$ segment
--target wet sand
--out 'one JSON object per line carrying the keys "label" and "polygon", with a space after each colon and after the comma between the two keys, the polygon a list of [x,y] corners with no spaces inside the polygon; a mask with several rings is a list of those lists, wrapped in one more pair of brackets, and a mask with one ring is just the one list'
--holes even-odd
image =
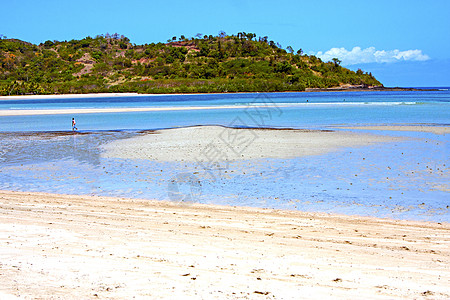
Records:
{"label": "wet sand", "polygon": [[402,131],[423,132],[427,132],[441,135],[450,134],[450,126],[440,126],[418,125],[379,125],[375,126],[340,126],[336,128],[349,129],[372,130],[385,131],[383,130],[390,131]]}
{"label": "wet sand", "polygon": [[229,207],[127,199],[0,191],[0,297],[5,300],[10,296],[29,298],[100,299],[158,298],[209,299],[312,299],[335,298],[394,299],[401,298],[448,299],[450,278],[450,224],[444,223],[418,222],[250,208]]}
{"label": "wet sand", "polygon": [[238,129],[219,126],[196,126],[190,127],[162,130],[156,131],[146,135],[115,141],[103,146],[102,157],[133,159],[146,159],[160,161],[202,161],[237,160],[271,158],[289,158],[323,154],[347,147],[369,146],[376,143],[400,141],[404,138],[390,137],[377,135],[325,130],[270,129],[257,128],[251,129]]}

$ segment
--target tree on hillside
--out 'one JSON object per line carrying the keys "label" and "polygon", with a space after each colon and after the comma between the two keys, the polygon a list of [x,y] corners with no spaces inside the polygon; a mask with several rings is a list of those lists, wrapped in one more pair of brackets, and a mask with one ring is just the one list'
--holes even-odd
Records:
{"label": "tree on hillside", "polygon": [[338,67],[342,61],[337,58],[333,58],[332,60],[334,63],[336,68],[337,67]]}
{"label": "tree on hillside", "polygon": [[256,37],[256,34],[252,33],[247,33],[247,35],[246,35],[248,40],[251,40]]}
{"label": "tree on hillside", "polygon": [[48,40],[44,43],[44,47],[48,48],[52,47],[54,43],[52,41]]}

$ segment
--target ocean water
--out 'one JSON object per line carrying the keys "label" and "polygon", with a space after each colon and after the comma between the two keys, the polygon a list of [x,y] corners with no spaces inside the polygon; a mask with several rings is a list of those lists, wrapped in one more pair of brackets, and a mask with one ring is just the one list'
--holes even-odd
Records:
{"label": "ocean water", "polygon": [[[115,108],[160,107],[173,108],[173,111],[163,111],[97,114],[59,115],[45,115],[0,117],[0,131],[62,131],[71,129],[71,118],[76,117],[78,128],[83,131],[156,129],[208,124],[229,125],[238,117],[256,105],[279,106],[279,111],[271,110],[271,118],[265,118],[264,124],[244,120],[248,126],[259,126],[307,128],[341,124],[377,124],[410,123],[449,124],[450,91],[444,90],[425,92],[348,92],[300,93],[240,94],[184,95],[164,95],[106,98],[74,99],[6,100],[0,101],[0,110],[37,109],[98,108]],[[198,110],[184,111],[176,110],[177,107],[199,107],[215,107],[215,110]],[[246,107],[241,109],[219,109],[225,106]]]}
{"label": "ocean water", "polygon": [[[340,130],[340,125],[375,125],[412,124],[449,126],[450,120],[450,92],[444,88],[438,91],[410,92],[353,92],[187,95],[168,95],[78,99],[0,100],[0,110],[40,109],[165,107],[171,110],[162,111],[48,115],[0,116],[0,189],[113,196],[176,201],[182,203],[194,202],[326,212],[442,222],[450,222],[449,139],[448,135],[419,132],[379,131],[359,131],[406,137],[405,141],[357,148],[345,148],[328,154],[291,159],[270,159],[234,162],[207,167],[194,163],[173,163],[126,159],[102,158],[102,145],[117,139],[125,139],[142,134],[147,130],[199,125],[220,125],[238,127],[265,127]],[[79,132],[72,135],[70,124],[72,116],[76,118]],[[180,107],[215,107],[211,110],[178,110]]]}

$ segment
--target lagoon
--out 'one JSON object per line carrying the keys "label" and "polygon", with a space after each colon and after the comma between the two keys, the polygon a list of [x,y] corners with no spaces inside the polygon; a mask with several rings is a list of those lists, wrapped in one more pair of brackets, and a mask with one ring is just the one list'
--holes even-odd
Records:
{"label": "lagoon", "polygon": [[[180,95],[134,96],[127,97],[23,100],[0,100],[0,110],[93,109],[166,108],[162,111],[125,112],[10,116],[0,116],[0,189],[9,190],[99,195],[178,201],[182,199],[196,202],[242,206],[250,206],[419,220],[450,221],[449,202],[448,135],[416,130],[411,131],[352,129],[351,126],[382,125],[415,125],[448,127],[450,116],[450,93],[446,90],[417,92],[347,92],[247,94]],[[292,158],[268,158],[233,161],[214,167],[207,168],[195,162],[172,162],[133,158],[105,157],[105,146],[116,141],[127,141],[150,133],[155,130],[198,125],[217,125],[235,127],[255,127],[288,128],[373,134],[400,138],[403,140],[356,147],[343,147],[324,154]],[[70,119],[76,117],[79,132],[73,135],[70,129]],[[209,109],[188,110],[201,107]]]}

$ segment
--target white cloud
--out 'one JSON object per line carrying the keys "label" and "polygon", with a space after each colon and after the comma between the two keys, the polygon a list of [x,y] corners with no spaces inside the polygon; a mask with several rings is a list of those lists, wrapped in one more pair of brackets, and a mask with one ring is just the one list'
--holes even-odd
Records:
{"label": "white cloud", "polygon": [[354,47],[351,51],[344,48],[333,48],[325,52],[320,51],[314,54],[316,56],[320,58],[324,61],[330,61],[334,58],[338,58],[342,61],[342,65],[351,65],[363,63],[389,63],[401,61],[425,61],[431,58],[427,55],[422,53],[422,50],[411,50],[401,51],[397,49],[393,50],[376,50],[373,46],[362,50],[361,47]]}

